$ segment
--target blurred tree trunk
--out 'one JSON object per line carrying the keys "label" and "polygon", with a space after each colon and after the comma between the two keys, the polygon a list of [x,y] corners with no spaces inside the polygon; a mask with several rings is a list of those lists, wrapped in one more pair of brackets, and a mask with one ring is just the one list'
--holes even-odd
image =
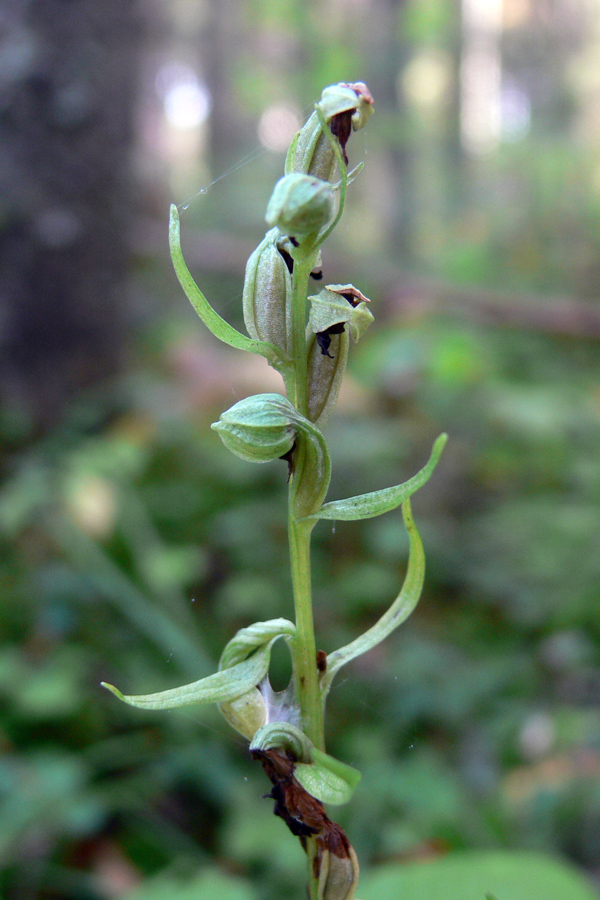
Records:
{"label": "blurred tree trunk", "polygon": [[127,262],[126,233],[130,199],[129,160],[140,32],[136,0],[69,0],[8,0],[3,10],[0,55],[0,141],[3,149],[0,165],[1,220],[0,229],[0,387],[4,406],[24,408],[37,428],[47,428],[58,417],[66,401],[78,390],[119,370],[124,346],[124,280]]}

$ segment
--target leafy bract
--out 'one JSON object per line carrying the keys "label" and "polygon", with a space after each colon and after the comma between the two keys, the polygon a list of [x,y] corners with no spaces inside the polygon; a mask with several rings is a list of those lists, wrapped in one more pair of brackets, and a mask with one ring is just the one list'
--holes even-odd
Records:
{"label": "leafy bract", "polygon": [[267,342],[252,339],[238,331],[219,315],[210,304],[194,280],[185,262],[181,248],[180,239],[180,224],[178,212],[176,205],[171,205],[169,229],[169,243],[172,262],[179,281],[192,306],[209,330],[219,339],[230,346],[264,356],[277,369],[285,368],[286,363],[277,347]]}
{"label": "leafy bract", "polygon": [[447,434],[442,434],[435,441],[429,461],[417,474],[404,483],[384,489],[324,504],[319,510],[306,518],[315,519],[326,519],[340,521],[348,521],[372,518],[397,508],[429,480],[438,462],[447,440]]}
{"label": "leafy bract", "polygon": [[253,655],[244,661],[193,683],[156,693],[145,695],[123,695],[115,686],[102,682],[103,686],[124,702],[137,708],[158,710],[175,708],[195,704],[230,701],[246,693],[264,677],[268,671],[272,641],[257,650]]}
{"label": "leafy bract", "polygon": [[244,695],[261,682],[268,672],[272,644],[280,637],[291,637],[295,632],[295,626],[286,619],[276,619],[266,622],[260,622],[239,631],[226,646],[221,657],[219,671],[195,682],[169,690],[146,695],[125,695],[113,685],[102,682],[102,686],[109,690],[122,701],[137,708],[160,710],[196,704],[228,702]]}
{"label": "leafy bract", "polygon": [[342,666],[378,645],[382,641],[407,619],[417,605],[424,582],[425,568],[424,549],[413,519],[409,500],[405,500],[402,506],[403,517],[409,537],[410,546],[408,567],[402,588],[398,596],[389,608],[372,627],[349,644],[328,655],[326,669],[321,678],[321,689],[325,697],[336,673]]}

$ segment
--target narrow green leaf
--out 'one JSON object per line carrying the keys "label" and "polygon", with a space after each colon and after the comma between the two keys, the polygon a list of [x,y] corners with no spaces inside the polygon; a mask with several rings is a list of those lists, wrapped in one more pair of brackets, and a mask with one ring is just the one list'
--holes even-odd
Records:
{"label": "narrow green leaf", "polygon": [[312,763],[298,763],[294,769],[294,775],[305,790],[321,802],[336,805],[343,805],[350,800],[361,778],[361,773],[356,769],[313,747],[311,751]]}
{"label": "narrow green leaf", "polygon": [[109,690],[122,701],[137,708],[158,710],[175,708],[195,704],[230,701],[244,694],[261,681],[268,671],[272,644],[276,637],[257,649],[253,655],[239,663],[193,683],[161,692],[145,695],[124,695],[115,687],[102,681],[102,686]]}
{"label": "narrow green leaf", "polygon": [[357,496],[324,504],[318,511],[307,518],[314,519],[326,519],[340,521],[346,521],[372,518],[397,508],[429,480],[438,462],[447,440],[447,434],[442,434],[435,441],[429,461],[417,474],[403,484]]}
{"label": "narrow green leaf", "polygon": [[170,212],[169,235],[169,243],[172,262],[179,281],[185,293],[196,312],[211,332],[219,339],[230,346],[264,356],[277,369],[285,368],[285,363],[276,347],[270,343],[254,340],[239,332],[218,314],[209,303],[195,282],[185,262],[181,248],[180,239],[180,224],[178,212],[176,205],[171,205]]}
{"label": "narrow green leaf", "polygon": [[391,606],[370,629],[349,644],[328,655],[327,660],[327,667],[321,679],[321,689],[325,697],[337,671],[345,664],[375,647],[405,621],[415,608],[419,599],[424,581],[425,571],[425,557],[422,543],[413,519],[409,500],[407,498],[402,506],[404,520],[409,536],[410,546],[408,567],[403,586],[398,596]]}

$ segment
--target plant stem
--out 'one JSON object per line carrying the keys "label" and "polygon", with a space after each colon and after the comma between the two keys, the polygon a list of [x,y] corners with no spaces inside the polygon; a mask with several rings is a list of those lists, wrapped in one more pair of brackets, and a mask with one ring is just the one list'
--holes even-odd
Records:
{"label": "plant stem", "polygon": [[[292,582],[297,632],[292,647],[292,659],[296,696],[300,705],[304,731],[315,746],[324,751],[323,707],[316,664],[316,648],[312,608],[310,553],[310,542],[313,523],[299,522],[294,515],[294,498],[298,493],[308,460],[301,444],[297,449],[294,472],[290,483],[288,536],[289,540]],[[295,380],[294,391],[294,405],[300,414],[306,416],[308,409],[307,382],[307,365],[305,331],[306,327],[306,301],[308,290],[308,281],[316,256],[316,249],[306,254],[295,258],[293,284],[293,321],[292,325]]]}
{"label": "plant stem", "polygon": [[296,635],[292,645],[292,661],[296,696],[300,705],[304,731],[316,748],[324,750],[324,730],[323,707],[319,685],[316,661],[316,648],[313,619],[311,587],[310,560],[310,543],[312,523],[298,522],[290,511],[289,526],[289,538],[292,580],[296,622]]}
{"label": "plant stem", "polygon": [[[324,751],[324,728],[323,705],[319,688],[312,604],[310,560],[310,545],[312,524],[295,520],[290,502],[289,525],[289,541],[296,624],[296,636],[291,645],[295,693],[300,706],[304,732],[316,747]],[[308,864],[308,886],[310,900],[317,900],[318,886],[314,864],[317,848],[315,838],[308,838],[305,846]]]}

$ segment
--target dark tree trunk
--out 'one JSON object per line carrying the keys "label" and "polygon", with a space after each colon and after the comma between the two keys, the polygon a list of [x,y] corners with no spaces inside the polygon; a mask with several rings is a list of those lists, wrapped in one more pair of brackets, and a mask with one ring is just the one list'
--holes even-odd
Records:
{"label": "dark tree trunk", "polygon": [[0,75],[0,185],[2,214],[0,224],[0,389],[4,405],[24,407],[38,428],[48,427],[58,416],[65,402],[78,390],[119,370],[124,343],[124,280],[127,262],[126,231],[130,210],[129,154],[132,137],[132,111],[136,85],[139,23],[135,0],[8,0],[3,11]]}

